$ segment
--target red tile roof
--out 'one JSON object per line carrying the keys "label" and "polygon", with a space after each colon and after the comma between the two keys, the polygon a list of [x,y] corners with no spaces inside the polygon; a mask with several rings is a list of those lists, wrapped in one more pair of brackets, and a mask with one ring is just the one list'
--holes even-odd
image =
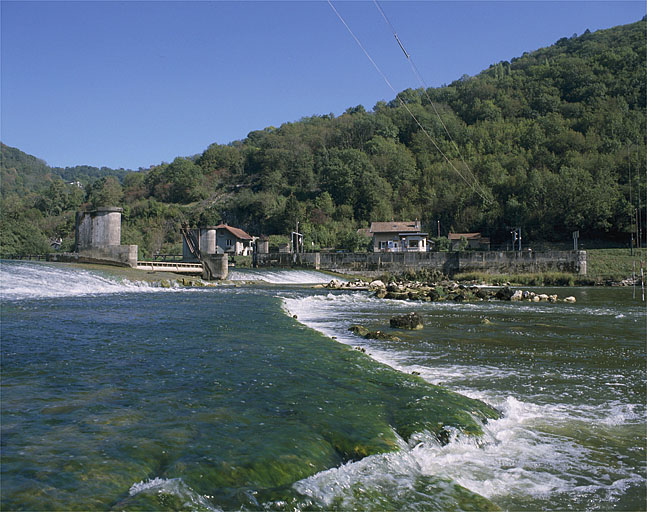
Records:
{"label": "red tile roof", "polygon": [[413,221],[409,222],[371,222],[370,233],[396,233],[417,232],[421,229],[419,221]]}
{"label": "red tile roof", "polygon": [[481,234],[482,233],[449,233],[448,236],[449,240],[459,240],[463,237],[468,240],[471,239],[481,239],[483,238]]}
{"label": "red tile roof", "polygon": [[250,240],[254,239],[251,236],[241,229],[229,226],[225,224],[221,224],[217,226],[216,225],[215,229],[223,229],[228,230],[231,234],[240,239],[245,240]]}

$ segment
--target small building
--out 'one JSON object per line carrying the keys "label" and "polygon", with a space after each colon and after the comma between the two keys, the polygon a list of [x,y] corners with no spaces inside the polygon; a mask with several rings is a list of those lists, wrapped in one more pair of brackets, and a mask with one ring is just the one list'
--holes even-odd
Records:
{"label": "small building", "polygon": [[223,253],[247,256],[253,253],[254,238],[241,229],[229,226],[226,224],[221,224],[215,227],[216,235],[216,244],[218,253]]}
{"label": "small building", "polygon": [[448,236],[451,246],[451,250],[455,251],[460,249],[463,238],[467,243],[466,249],[481,250],[490,250],[490,239],[486,237],[483,237],[481,233],[449,233]]}
{"label": "small building", "polygon": [[[212,255],[218,253],[216,246],[216,226],[205,226],[190,230],[193,239],[193,243],[202,255]],[[196,256],[192,254],[191,250],[187,244],[187,240],[183,237],[183,251],[182,258],[184,262],[199,262]]]}
{"label": "small building", "polygon": [[[229,226],[225,224],[221,224],[216,226],[206,226],[190,230],[197,249],[204,255],[224,254],[245,255],[251,255],[253,251],[254,238],[241,229]],[[197,262],[198,260],[188,247],[186,239],[183,239],[183,261],[188,262]]]}
{"label": "small building", "polygon": [[417,220],[412,222],[372,222],[369,232],[373,239],[373,252],[426,252],[428,248],[427,240],[429,235],[421,231],[421,222]]}

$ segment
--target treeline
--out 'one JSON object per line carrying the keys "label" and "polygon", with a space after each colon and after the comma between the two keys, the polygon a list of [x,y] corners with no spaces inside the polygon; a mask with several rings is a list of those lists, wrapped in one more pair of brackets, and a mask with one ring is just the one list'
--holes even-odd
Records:
{"label": "treeline", "polygon": [[356,232],[373,221],[421,219],[424,227],[434,233],[439,220],[443,232],[481,231],[496,243],[506,241],[511,227],[521,227],[527,242],[567,242],[576,229],[582,238],[627,241],[637,218],[642,222],[647,204],[645,50],[647,20],[633,24],[562,39],[554,45],[490,67],[475,77],[465,76],[445,87],[403,91],[390,102],[379,101],[369,112],[361,105],[348,109],[342,116],[319,115],[249,133],[248,138],[225,145],[212,144],[201,154],[164,163],[139,172],[109,172],[79,188],[73,177],[49,169],[50,181],[39,188],[27,177],[29,165],[46,175],[47,165],[26,155],[22,164],[3,157],[2,173],[17,182],[21,178],[26,193],[10,187],[2,197],[2,253],[27,250],[29,243],[19,238],[25,224],[32,225],[31,242],[58,235],[69,242],[73,231],[73,210],[84,205],[116,204],[124,207],[123,242],[140,244],[142,255],[179,250],[179,223],[214,224],[223,220],[255,234],[283,234],[296,229],[297,221],[308,247],[358,249],[366,242]]}

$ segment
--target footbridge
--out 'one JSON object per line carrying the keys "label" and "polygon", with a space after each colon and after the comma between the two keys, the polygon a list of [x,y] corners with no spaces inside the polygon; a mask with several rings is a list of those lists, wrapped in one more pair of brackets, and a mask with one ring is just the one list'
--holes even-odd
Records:
{"label": "footbridge", "polygon": [[203,271],[203,265],[199,263],[171,262],[153,261],[138,261],[136,269],[157,272],[170,272],[180,274],[185,274],[202,275]]}

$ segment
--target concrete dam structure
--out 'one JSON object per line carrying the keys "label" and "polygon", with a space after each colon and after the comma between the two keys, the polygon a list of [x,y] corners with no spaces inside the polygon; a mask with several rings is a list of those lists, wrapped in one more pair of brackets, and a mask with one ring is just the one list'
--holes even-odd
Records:
{"label": "concrete dam structure", "polygon": [[301,267],[342,272],[400,272],[409,270],[436,269],[449,276],[459,273],[476,272],[495,274],[518,273],[565,272],[586,276],[587,270],[587,256],[585,251],[549,251],[545,252],[523,251],[462,251],[458,252],[406,252],[350,253],[310,253],[290,254],[280,253],[256,254],[257,267]]}
{"label": "concrete dam structure", "polygon": [[203,254],[200,259],[190,263],[178,262],[138,261],[138,245],[121,245],[121,216],[123,209],[116,207],[100,207],[93,210],[77,212],[75,236],[75,245],[73,253],[54,253],[47,256],[49,261],[92,263],[130,267],[151,272],[171,272],[181,274],[199,275],[206,279],[226,279],[228,270],[226,255],[208,254]]}
{"label": "concrete dam structure", "polygon": [[77,212],[76,218],[75,245],[73,253],[51,254],[47,256],[50,261],[93,263],[107,264],[121,266],[137,267],[138,251],[138,245],[121,245],[121,216],[123,209],[116,207],[100,207],[93,210]]}

